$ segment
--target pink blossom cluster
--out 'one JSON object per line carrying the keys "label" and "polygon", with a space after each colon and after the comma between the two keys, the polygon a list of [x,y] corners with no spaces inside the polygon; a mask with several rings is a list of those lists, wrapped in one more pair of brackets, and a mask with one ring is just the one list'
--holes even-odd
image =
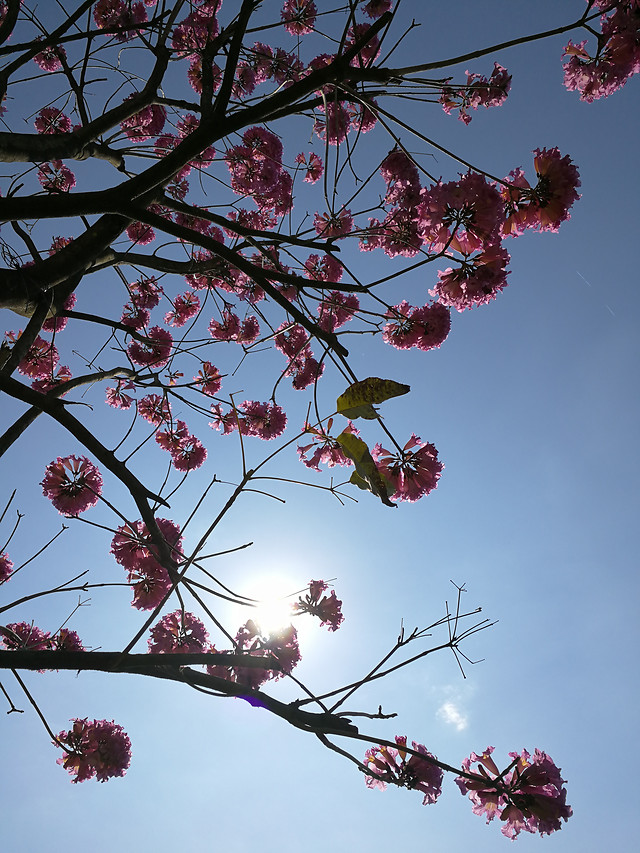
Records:
{"label": "pink blossom cluster", "polygon": [[163,430],[156,432],[155,439],[159,445],[170,453],[173,465],[178,471],[187,472],[199,468],[207,457],[206,449],[200,440],[190,434],[187,424],[181,420],[177,420],[172,426],[168,426]]}
{"label": "pink blossom cluster", "polygon": [[114,38],[119,42],[123,42],[133,38],[140,29],[140,25],[148,21],[146,10],[142,2],[134,2],[130,0],[98,0],[94,7],[93,17],[98,28],[112,30]]}
{"label": "pink blossom cluster", "polygon": [[[353,465],[352,460],[347,457],[336,439],[329,435],[333,424],[333,417],[327,421],[326,430],[321,425],[316,427],[305,424],[305,433],[313,437],[312,442],[306,445],[298,446],[297,451],[302,462],[308,467],[317,471],[321,470],[319,466],[321,462],[327,464],[329,468],[337,465],[348,467]],[[344,431],[356,435],[360,434],[350,420]],[[313,449],[313,453],[308,459],[307,454]]]}
{"label": "pink blossom cluster", "polygon": [[386,483],[391,500],[404,500],[413,502],[435,489],[444,466],[438,459],[438,453],[433,444],[423,442],[414,433],[400,452],[394,453],[376,444],[371,453],[377,467]]}
{"label": "pink blossom cluster", "polygon": [[60,731],[54,744],[63,750],[64,755],[56,761],[74,777],[72,781],[76,783],[96,778],[102,783],[113,777],[124,776],[130,764],[131,756],[131,741],[120,725],[104,720],[94,720],[90,722],[86,719],[72,719],[73,726],[69,731]]}
{"label": "pink blossom cluster", "polygon": [[45,107],[39,111],[34,123],[37,131],[41,134],[58,134],[71,132],[72,124],[70,118],[57,108],[53,107]]}
{"label": "pink blossom cluster", "polygon": [[130,343],[127,349],[128,357],[136,364],[158,369],[165,366],[170,359],[173,341],[172,335],[165,329],[154,325],[147,333],[147,340],[143,343],[135,340]]}
{"label": "pink blossom cluster", "polygon": [[106,388],[105,397],[107,404],[114,408],[126,410],[130,408],[134,398],[124,392],[128,390],[134,390],[135,386],[133,382],[129,380],[118,379],[115,387],[110,386]]}
{"label": "pink blossom cluster", "polygon": [[292,177],[282,166],[283,147],[280,140],[275,134],[263,127],[255,126],[247,129],[242,136],[242,144],[229,148],[224,157],[231,176],[231,186],[234,192],[241,196],[247,196],[253,199],[259,208],[269,210],[280,216],[290,212],[292,205]]}
{"label": "pink blossom cluster", "polygon": [[454,109],[459,109],[458,118],[468,125],[473,117],[467,113],[469,109],[477,110],[479,106],[490,107],[499,106],[506,100],[510,87],[512,78],[506,68],[494,62],[494,68],[489,78],[475,73],[466,72],[467,76],[466,84],[459,88],[444,86],[440,98],[444,111],[449,115]]}
{"label": "pink blossom cluster", "polygon": [[38,165],[38,179],[43,188],[50,193],[56,193],[67,192],[76,185],[75,175],[60,159],[55,159],[48,163],[43,163]]}
{"label": "pink blossom cluster", "polygon": [[[44,394],[68,382],[72,377],[70,369],[67,365],[60,366],[55,375],[48,375],[37,378],[31,383],[31,387],[40,393]],[[64,396],[66,392],[59,392],[59,396]]]}
{"label": "pink blossom cluster", "polygon": [[[237,633],[235,640],[235,653],[246,654],[264,661],[266,668],[216,665],[207,665],[207,672],[212,675],[242,684],[253,689],[257,689],[268,680],[276,680],[291,672],[300,659],[296,629],[292,625],[271,633],[267,636],[262,633],[260,626],[250,619]],[[268,668],[269,663],[277,665],[277,669]]]}
{"label": "pink blossom cluster", "polygon": [[[116,560],[128,572],[128,581],[132,587],[133,597],[132,606],[141,610],[151,610],[160,604],[171,588],[171,582],[168,571],[158,560],[157,548],[152,542],[146,524],[140,520],[118,528],[111,545],[111,552]],[[173,561],[177,563],[182,555],[182,540],[179,527],[168,519],[156,518],[157,525],[170,550]]]}
{"label": "pink blossom cluster", "polygon": [[132,116],[121,122],[121,128],[130,139],[140,141],[145,141],[157,136],[161,133],[164,127],[166,119],[166,110],[163,105],[155,104],[151,104]]}
{"label": "pink blossom cluster", "polygon": [[8,624],[0,628],[3,646],[9,650],[19,650],[83,651],[84,647],[77,632],[63,627],[53,636],[48,632],[43,631],[31,623],[21,622]]}
{"label": "pink blossom cluster", "polygon": [[414,347],[425,351],[440,347],[449,334],[451,323],[450,310],[441,302],[434,302],[421,308],[416,308],[404,301],[388,310],[384,315],[391,321],[384,326],[382,336],[384,341],[399,349],[406,349]]}
{"label": "pink blossom cluster", "polygon": [[591,56],[586,47],[587,39],[575,45],[570,39],[563,55],[570,57],[564,65],[564,82],[567,89],[579,91],[581,100],[589,102],[608,96],[623,86],[632,75],[640,72],[640,2],[636,0],[603,0],[594,4],[604,12],[601,18],[601,33],[598,38],[595,56]]}
{"label": "pink blossom cluster", "polygon": [[435,757],[421,744],[412,741],[412,748],[424,758],[406,752],[407,736],[395,736],[397,748],[384,745],[370,748],[366,751],[364,761],[369,774],[365,776],[365,784],[370,789],[377,788],[384,791],[389,784],[418,790],[424,794],[423,805],[435,803],[441,793],[443,770],[435,763]]}
{"label": "pink blossom cluster", "polygon": [[34,62],[43,70],[50,72],[58,71],[63,67],[62,60],[66,60],[66,51],[62,45],[49,45],[34,57]]}
{"label": "pink blossom cluster", "polygon": [[208,633],[202,621],[190,613],[178,610],[164,616],[159,622],[150,629],[151,636],[148,642],[149,653],[158,654],[193,653],[205,651],[208,643]]}
{"label": "pink blossom cluster", "polygon": [[260,328],[257,320],[254,315],[247,315],[243,320],[229,308],[225,308],[220,321],[212,319],[209,324],[209,333],[214,340],[221,341],[233,341],[237,343],[250,345],[256,341],[260,332]]}
{"label": "pink blossom cluster", "polygon": [[303,180],[308,183],[315,184],[322,176],[324,172],[324,165],[320,157],[312,151],[306,157],[304,153],[300,153],[296,156],[295,160],[298,165],[305,167],[305,175]]}
{"label": "pink blossom cluster", "polygon": [[[59,360],[58,350],[53,343],[46,340],[38,335],[18,364],[18,372],[33,379],[44,379],[51,378]],[[21,329],[16,333],[11,331],[4,333],[8,343],[15,344],[23,334]]]}
{"label": "pink blossom cluster", "polygon": [[222,377],[217,368],[210,361],[204,361],[200,370],[196,376],[194,376],[194,381],[201,391],[208,396],[214,396],[220,391],[222,384]]}
{"label": "pink blossom cluster", "polygon": [[420,197],[420,181],[417,167],[411,158],[401,149],[393,149],[380,165],[380,173],[387,186],[385,201],[388,211],[384,220],[372,218],[360,241],[360,249],[367,252],[380,247],[390,257],[400,256],[411,257],[417,254],[423,243],[418,232],[416,208]]}
{"label": "pink blossom cluster", "polygon": [[221,5],[221,0],[200,0],[196,3],[190,3],[191,11],[174,29],[172,36],[172,48],[180,56],[197,58],[205,48],[215,39],[219,31],[219,25],[216,17],[216,13]]}
{"label": "pink blossom cluster", "polygon": [[13,572],[13,563],[6,552],[0,554],[0,584],[1,584],[9,580]]}
{"label": "pink blossom cluster", "polygon": [[337,631],[344,619],[342,612],[342,601],[337,599],[335,590],[331,590],[329,595],[324,594],[328,588],[328,584],[321,580],[316,581],[310,580],[308,592],[304,597],[300,596],[297,602],[293,604],[293,612],[310,614],[319,618],[321,626],[327,625],[329,631]]}
{"label": "pink blossom cluster", "polygon": [[[68,317],[55,315],[55,316],[49,318],[42,324],[42,330],[48,332],[54,332],[59,333],[65,329],[68,323]],[[61,311],[71,311],[75,306],[77,299],[76,294],[72,293],[65,299],[62,305]]]}
{"label": "pink blossom cluster", "polygon": [[59,457],[48,465],[41,485],[45,496],[50,499],[54,507],[62,514],[68,516],[75,516],[96,505],[102,490],[102,478],[98,469],[87,457],[71,455],[66,457]]}
{"label": "pink blossom cluster", "polygon": [[174,298],[172,310],[165,315],[164,322],[168,325],[176,327],[182,327],[199,313],[201,305],[199,297],[194,292],[187,292]]}
{"label": "pink blossom cluster", "polygon": [[225,435],[238,429],[243,436],[253,436],[268,440],[278,437],[284,432],[287,420],[285,412],[275,403],[252,401],[245,401],[238,406],[224,413],[219,403],[212,406],[213,419],[210,423],[211,428],[222,430]]}
{"label": "pink blossom cluster", "polygon": [[285,28],[290,34],[298,36],[304,35],[313,32],[317,13],[317,8],[314,0],[285,0],[281,13],[281,17]]}
{"label": "pink blossom cluster", "polygon": [[171,410],[168,398],[164,395],[150,394],[140,399],[137,408],[138,414],[153,425],[158,426],[171,420]]}
{"label": "pink blossom cluster", "polygon": [[[526,751],[509,753],[512,761],[507,770],[501,773],[491,756],[494,748],[489,746],[481,755],[473,753],[461,763],[465,773],[473,773],[475,778],[458,777],[456,781],[462,794],[469,794],[474,814],[487,816],[487,824],[497,815],[504,824],[502,833],[513,840],[522,831],[544,835],[559,830],[572,814],[572,808],[566,804],[566,789],[558,768],[547,754],[536,749],[533,757]],[[471,769],[474,764],[478,765],[477,769]]]}
{"label": "pink blossom cluster", "polygon": [[292,385],[294,389],[301,390],[316,382],[324,370],[324,363],[320,364],[313,355],[310,345],[310,336],[300,325],[284,322],[276,331],[274,338],[274,343],[277,349],[287,357],[289,363],[283,375],[293,376]]}

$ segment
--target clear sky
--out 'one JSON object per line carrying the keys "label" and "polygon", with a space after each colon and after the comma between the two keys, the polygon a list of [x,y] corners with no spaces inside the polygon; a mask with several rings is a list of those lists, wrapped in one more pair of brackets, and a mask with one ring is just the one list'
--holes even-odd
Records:
{"label": "clear sky", "polygon": [[[560,58],[566,35],[466,64],[450,73],[490,73],[494,59],[513,74],[512,90],[503,108],[476,112],[468,128],[433,105],[400,106],[421,131],[499,178],[519,165],[531,173],[531,149],[556,146],[580,168],[582,196],[558,234],[528,234],[512,242],[510,286],[490,305],[453,317],[453,332],[438,352],[399,352],[362,336],[348,341],[356,374],[388,377],[412,385],[411,394],[383,405],[386,422],[400,438],[413,432],[436,445],[446,468],[434,494],[391,511],[364,492],[343,508],[320,490],[281,487],[285,505],[258,495],[246,496],[215,539],[216,551],[253,540],[253,548],[215,564],[224,580],[248,593],[264,574],[297,590],[312,578],[334,578],[346,621],[336,634],[304,627],[298,677],[319,691],[356,679],[394,644],[402,620],[408,629],[435,621],[455,596],[449,580],[467,584],[466,603],[499,623],[470,641],[465,651],[480,664],[466,667],[463,680],[452,655],[433,656],[361,691],[348,708],[399,713],[391,722],[361,721],[361,731],[384,737],[406,734],[452,765],[491,744],[502,761],[511,750],[543,748],[562,769],[574,815],[560,832],[542,840],[522,833],[516,844],[525,851],[543,846],[559,853],[629,850],[636,831],[634,752],[638,744],[638,452],[638,270],[633,253],[638,237],[638,79],[607,100],[588,105],[563,88]],[[216,700],[182,687],[123,675],[25,674],[55,732],[74,716],[116,720],[132,737],[133,763],[124,779],[71,786],[36,715],[21,697],[24,714],[0,715],[0,798],[4,807],[0,838],[4,851],[171,850],[277,853],[408,849],[483,853],[509,845],[497,824],[485,826],[448,776],[439,804],[423,808],[419,793],[404,790],[368,791],[357,769],[312,738],[238,699]],[[404,41],[399,64],[436,60],[563,23],[582,12],[582,2],[492,0],[421,4],[416,0],[403,11],[423,24]],[[16,563],[58,530],[60,520],[37,486],[48,461],[79,449],[42,418],[0,464],[0,499],[18,487],[17,506],[27,515],[10,551]],[[115,578],[106,535],[76,525],[4,591],[17,596],[91,568],[94,581]],[[97,592],[70,623],[91,646],[119,649],[140,623],[140,615],[127,606],[127,589]],[[239,470],[238,442],[201,427],[210,454],[206,467],[172,502],[176,520],[215,471]],[[73,606],[68,597],[18,609],[10,615],[54,630]],[[414,304],[423,304],[437,276],[433,264],[389,286]],[[378,253],[353,255],[364,281],[403,266]],[[328,375],[319,396],[327,411],[345,383]],[[86,288],[77,309],[100,311],[110,298]],[[274,473],[311,479],[292,453]],[[428,168],[453,180],[459,168],[438,153]],[[101,392],[88,397],[109,431],[124,422],[100,408]],[[290,424],[302,424],[309,393],[291,400]],[[237,390],[261,387],[262,365],[237,381]],[[410,151],[431,157],[429,147],[402,134]],[[16,317],[0,310],[0,329],[19,328]],[[209,508],[190,530],[192,544],[206,524]],[[283,701],[294,693],[284,682],[271,689]],[[384,154],[392,145],[374,135],[370,144]],[[266,447],[257,441],[248,451],[257,460]],[[158,456],[141,456],[151,473]],[[78,345],[91,348],[91,332]]]}

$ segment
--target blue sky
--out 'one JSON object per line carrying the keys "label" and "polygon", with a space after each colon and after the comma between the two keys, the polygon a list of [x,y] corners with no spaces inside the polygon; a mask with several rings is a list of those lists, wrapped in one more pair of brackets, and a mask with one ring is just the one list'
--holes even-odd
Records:
{"label": "blue sky", "polygon": [[[401,438],[413,431],[437,446],[446,467],[437,491],[415,504],[389,510],[364,493],[341,509],[326,493],[289,486],[278,491],[287,504],[248,494],[215,539],[219,551],[253,539],[254,548],[219,562],[225,581],[250,593],[252,581],[265,574],[300,587],[311,578],[333,578],[347,618],[337,634],[304,628],[298,677],[320,691],[356,678],[393,645],[402,619],[408,628],[430,624],[454,596],[449,580],[467,584],[466,602],[499,624],[471,640],[465,650],[479,662],[462,679],[451,655],[434,656],[361,691],[351,709],[399,713],[395,721],[361,723],[361,731],[384,737],[405,733],[451,764],[491,744],[503,759],[512,750],[543,748],[562,767],[574,816],[560,833],[544,839],[520,835],[519,850],[590,851],[627,848],[635,827],[631,752],[637,744],[637,617],[638,349],[637,196],[638,80],[606,100],[588,106],[563,88],[560,57],[567,35],[462,66],[488,75],[495,58],[513,73],[512,92],[503,108],[476,112],[469,128],[431,105],[409,110],[412,121],[440,143],[499,177],[520,165],[530,172],[532,148],[558,146],[580,169],[583,195],[559,234],[531,234],[511,242],[511,283],[493,304],[453,318],[453,331],[439,352],[399,352],[362,337],[349,344],[356,374],[386,376],[412,385],[412,394],[383,404],[386,422]],[[417,792],[368,790],[356,769],[313,739],[239,700],[215,700],[180,687],[139,678],[86,673],[30,675],[27,680],[56,732],[73,716],[116,719],[133,741],[133,763],[125,779],[71,786],[31,708],[0,721],[0,794],[7,815],[1,832],[6,850],[146,849],[278,853],[425,847],[437,851],[493,851],[509,844],[496,825],[485,827],[448,777],[439,804],[423,808]],[[461,2],[406,6],[425,25],[406,40],[402,63],[441,58],[578,17],[582,3]],[[1,467],[2,494],[18,486],[18,507],[28,514],[10,551],[15,563],[58,530],[60,519],[38,492],[44,466],[55,456],[79,450],[41,418]],[[90,568],[94,580],[114,579],[106,536],[83,529],[70,531],[6,592],[30,591]],[[70,623],[90,645],[117,649],[141,621],[127,604],[129,591],[116,589],[97,595]],[[199,429],[209,448],[208,466],[172,504],[177,519],[214,471],[238,468],[238,442]],[[53,599],[14,613],[54,631],[74,604]],[[437,274],[431,265],[391,285],[408,301],[425,300]],[[363,279],[400,266],[378,253],[357,257]],[[345,383],[329,376],[319,394],[326,410]],[[458,170],[440,154],[429,168],[451,180]],[[307,478],[292,453],[275,473]],[[79,310],[97,310],[110,299],[88,291]],[[91,398],[106,430],[117,430],[115,414],[101,412],[98,394]],[[290,423],[301,423],[308,398],[291,400]],[[238,389],[261,385],[265,365],[238,381]],[[216,496],[191,531],[193,542],[218,504]],[[1,328],[17,328],[15,317],[1,310]],[[284,683],[273,694],[287,700],[292,690]],[[410,150],[429,154],[426,145],[407,141]],[[247,450],[257,460],[263,444]],[[91,347],[90,333],[79,344]]]}

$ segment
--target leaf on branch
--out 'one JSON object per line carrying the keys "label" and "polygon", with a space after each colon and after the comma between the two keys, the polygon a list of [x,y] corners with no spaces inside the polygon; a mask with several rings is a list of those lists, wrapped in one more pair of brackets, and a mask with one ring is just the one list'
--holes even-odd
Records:
{"label": "leaf on branch", "polygon": [[346,391],[337,398],[337,412],[350,419],[361,417],[365,419],[375,419],[378,411],[373,407],[373,403],[379,404],[393,397],[404,395],[410,391],[410,386],[390,380],[370,377],[364,380],[354,383],[348,387]]}
{"label": "leaf on branch", "polygon": [[363,490],[369,491],[380,498],[385,505],[392,507],[396,506],[388,497],[390,491],[387,487],[387,483],[377,467],[365,442],[361,439],[349,432],[343,432],[336,438],[345,454],[354,462],[356,469],[349,481]]}

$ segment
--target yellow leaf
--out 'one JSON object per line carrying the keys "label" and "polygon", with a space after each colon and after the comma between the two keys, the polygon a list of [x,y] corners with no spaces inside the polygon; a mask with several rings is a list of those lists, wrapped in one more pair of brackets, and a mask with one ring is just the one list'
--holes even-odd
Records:
{"label": "yellow leaf", "polygon": [[388,497],[389,491],[385,480],[376,466],[368,447],[363,440],[349,432],[342,432],[336,439],[341,446],[346,456],[354,462],[356,470],[351,477],[350,482],[361,489],[369,491],[380,498],[385,505],[395,507]]}
{"label": "yellow leaf", "polygon": [[390,380],[373,377],[351,384],[343,394],[338,397],[336,406],[337,412],[350,419],[361,417],[365,419],[373,419],[377,418],[377,412],[372,403],[380,404],[390,398],[406,394],[410,391],[410,386]]}

